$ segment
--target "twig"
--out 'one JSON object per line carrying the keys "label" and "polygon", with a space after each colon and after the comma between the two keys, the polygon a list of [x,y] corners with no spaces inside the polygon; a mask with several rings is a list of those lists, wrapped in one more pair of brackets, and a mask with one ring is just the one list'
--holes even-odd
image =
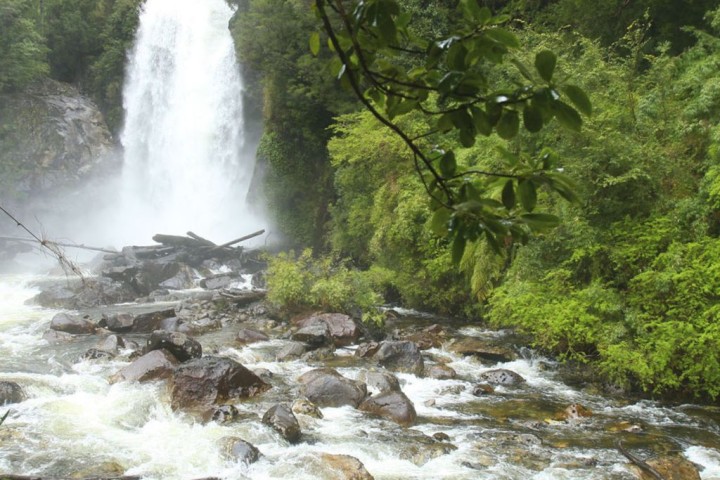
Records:
{"label": "twig", "polygon": [[9,409],[0,420],[0,425],[2,425],[9,415],[10,411]]}
{"label": "twig", "polygon": [[79,277],[84,286],[85,282],[85,278],[80,268],[68,259],[58,244],[54,242],[41,238],[33,232],[1,205],[0,206],[0,211],[10,218],[19,227],[25,231],[43,247],[50,252],[58,261],[65,272],[70,271],[74,274]]}

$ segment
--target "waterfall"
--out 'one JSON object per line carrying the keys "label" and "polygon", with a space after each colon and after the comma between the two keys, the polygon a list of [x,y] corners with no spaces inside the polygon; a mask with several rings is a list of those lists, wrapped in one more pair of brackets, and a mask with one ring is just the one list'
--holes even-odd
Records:
{"label": "waterfall", "polygon": [[141,13],[135,46],[130,55],[124,94],[125,123],[121,138],[124,151],[124,162],[117,222],[127,231],[120,237],[125,241],[147,243],[154,233],[182,234],[190,230],[219,242],[247,233],[260,225],[250,212],[245,200],[254,166],[254,158],[245,144],[242,101],[243,85],[235,55],[233,41],[227,25],[233,11],[224,0],[147,0]]}

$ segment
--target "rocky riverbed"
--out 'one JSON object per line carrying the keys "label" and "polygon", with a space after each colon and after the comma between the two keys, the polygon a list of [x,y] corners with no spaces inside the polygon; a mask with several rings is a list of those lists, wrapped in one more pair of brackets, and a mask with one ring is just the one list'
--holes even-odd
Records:
{"label": "rocky riverbed", "polygon": [[612,396],[606,387],[526,348],[525,340],[505,331],[491,331],[458,319],[444,319],[401,310],[389,310],[384,328],[369,328],[347,315],[334,312],[305,312],[286,319],[264,301],[261,280],[252,256],[223,264],[207,259],[192,262],[174,257],[139,262],[135,250],[126,250],[96,266],[100,274],[76,285],[66,279],[0,277],[0,396],[0,415],[10,412],[0,429],[0,473],[37,478],[92,478],[197,479],[201,478],[450,479],[617,479],[652,478],[643,465],[666,478],[720,479],[720,431],[716,406],[670,405]]}

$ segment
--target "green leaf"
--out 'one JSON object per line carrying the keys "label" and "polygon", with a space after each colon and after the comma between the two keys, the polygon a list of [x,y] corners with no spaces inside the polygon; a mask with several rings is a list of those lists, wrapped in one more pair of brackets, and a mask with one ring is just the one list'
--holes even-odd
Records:
{"label": "green leaf", "polygon": [[529,70],[523,63],[516,59],[512,59],[511,62],[517,67],[520,72],[527,80],[532,82],[533,80],[531,72]]}
{"label": "green leaf", "polygon": [[309,39],[309,44],[310,50],[313,56],[317,56],[319,54],[320,46],[320,36],[318,32],[312,32]]}
{"label": "green leaf", "polygon": [[555,215],[540,213],[528,213],[520,216],[521,220],[534,230],[541,230],[553,228],[558,226],[560,222],[559,218]]}
{"label": "green leaf", "polygon": [[496,126],[496,130],[499,136],[505,140],[509,140],[515,137],[519,130],[519,116],[517,111],[513,110],[503,110],[502,116]]}
{"label": "green leaf", "polygon": [[496,42],[497,42],[510,48],[520,48],[520,43],[516,36],[508,30],[501,28],[493,28],[485,31],[485,35]]}
{"label": "green leaf", "polygon": [[565,127],[576,132],[580,132],[582,124],[582,119],[578,112],[569,105],[561,101],[555,101],[552,105],[553,112],[560,123]]}
{"label": "green leaf", "polygon": [[557,59],[555,54],[549,50],[545,50],[538,53],[535,58],[535,66],[537,70],[541,77],[547,82],[551,82],[554,71],[556,64]]}
{"label": "green leaf", "polygon": [[481,9],[478,4],[476,0],[460,0],[460,6],[462,11],[463,17],[470,22],[480,22],[482,14]]}
{"label": "green leaf", "polygon": [[526,105],[526,106],[523,112],[523,122],[526,130],[532,133],[535,133],[541,130],[543,126],[543,116],[541,110],[531,103]]}
{"label": "green leaf", "polygon": [[476,107],[471,107],[470,109],[475,127],[476,131],[481,134],[485,136],[489,136],[492,132],[492,126],[489,119],[487,114],[481,109]]}
{"label": "green leaf", "polygon": [[592,107],[591,102],[589,98],[585,92],[580,88],[574,85],[565,85],[562,89],[563,91],[575,106],[584,114],[588,116],[592,116]]}
{"label": "green leaf", "polygon": [[531,180],[524,179],[519,181],[517,192],[522,206],[526,211],[531,212],[533,211],[537,203],[537,195],[536,188],[534,184]]}
{"label": "green leaf", "polygon": [[458,232],[455,237],[452,246],[452,262],[455,264],[459,264],[463,257],[466,244],[466,240],[462,233],[463,232]]}
{"label": "green leaf", "polygon": [[444,154],[441,158],[439,164],[440,171],[444,178],[450,177],[454,176],[457,168],[457,164],[454,152],[450,151]]}
{"label": "green leaf", "polygon": [[446,236],[449,230],[449,224],[451,211],[446,208],[442,207],[434,211],[430,221],[430,226],[431,230],[435,235],[440,236]]}
{"label": "green leaf", "polygon": [[510,210],[514,208],[516,204],[516,198],[514,188],[514,183],[512,179],[508,179],[502,191],[502,202],[506,209]]}

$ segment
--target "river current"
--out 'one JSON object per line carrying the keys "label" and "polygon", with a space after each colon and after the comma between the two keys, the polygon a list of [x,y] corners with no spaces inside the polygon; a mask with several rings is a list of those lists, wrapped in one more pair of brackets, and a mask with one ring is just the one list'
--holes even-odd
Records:
{"label": "river current", "polygon": [[[242,420],[226,424],[202,421],[171,410],[165,381],[111,384],[108,379],[129,362],[125,356],[110,360],[81,360],[82,354],[99,341],[96,335],[83,336],[70,343],[51,345],[42,338],[55,311],[24,304],[38,291],[30,285],[37,277],[3,275],[0,280],[0,380],[20,383],[28,396],[23,402],[3,407],[0,413],[11,410],[0,430],[0,473],[61,477],[121,474],[160,480],[214,477],[225,479],[306,479],[329,478],[319,466],[319,453],[348,454],[358,458],[376,479],[637,479],[628,462],[613,445],[617,437],[641,459],[677,451],[700,466],[702,479],[720,479],[720,409],[711,406],[665,405],[650,401],[628,401],[621,398],[607,398],[590,389],[573,388],[561,380],[556,363],[523,348],[519,360],[497,364],[484,363],[472,357],[461,357],[442,347],[425,351],[426,358],[442,358],[459,374],[456,379],[439,380],[398,373],[403,391],[415,405],[419,418],[412,428],[404,428],[348,407],[322,409],[322,420],[298,415],[304,433],[300,444],[291,445],[260,421],[264,412],[277,401],[291,402],[297,395],[297,376],[319,365],[301,361],[275,362],[275,353],[287,342],[277,338],[243,347],[233,343],[236,325],[197,337],[205,351],[232,358],[251,369],[265,369],[272,372],[273,389],[253,399],[236,403]],[[493,394],[476,397],[471,393],[481,373],[499,367],[515,371],[527,380],[521,387],[497,387]],[[231,436],[253,443],[263,455],[258,462],[248,465],[225,457],[222,443]],[[339,349],[331,365],[348,378],[357,379],[364,367],[353,361],[354,347]],[[461,335],[497,339],[508,334],[448,320]],[[592,416],[575,421],[560,421],[555,415],[571,404],[580,404],[592,411]],[[411,315],[399,321],[407,323],[438,322],[432,317]],[[433,442],[430,437],[440,431],[450,438],[446,443]],[[634,433],[620,431],[630,426],[638,428]]]}

